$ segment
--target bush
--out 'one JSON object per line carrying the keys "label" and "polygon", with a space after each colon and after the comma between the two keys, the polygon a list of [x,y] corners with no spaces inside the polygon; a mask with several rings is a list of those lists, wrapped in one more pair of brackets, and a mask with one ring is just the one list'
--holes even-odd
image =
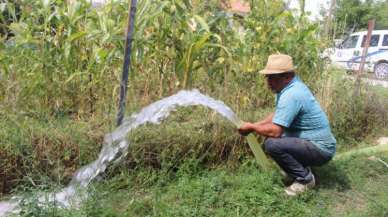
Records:
{"label": "bush", "polygon": [[379,132],[387,126],[388,122],[387,114],[388,104],[385,98],[379,95],[373,88],[361,82],[361,91],[357,94],[357,82],[351,77],[345,76],[344,72],[337,69],[329,69],[327,79],[324,83],[325,88],[322,89],[320,94],[324,94],[325,95],[321,102],[326,108],[331,124],[333,132],[342,148],[351,148],[354,144],[374,135]]}
{"label": "bush", "polygon": [[232,123],[227,121],[214,112],[200,107],[196,108],[182,108],[161,124],[157,126],[153,125],[147,125],[134,130],[129,135],[129,140],[133,142],[129,149],[128,163],[137,165],[141,167],[146,167],[161,168],[170,170],[174,170],[184,162],[190,159],[196,159],[197,163],[210,166],[219,164],[221,162],[228,162],[232,165],[239,161],[249,149],[243,142],[242,137],[239,136],[237,131]]}
{"label": "bush", "polygon": [[54,182],[60,184],[64,184],[69,181],[76,169],[95,159],[100,151],[103,135],[106,128],[100,126],[101,122],[94,120],[89,120],[88,122],[78,121],[73,121],[66,118],[39,117],[33,117],[26,115],[18,115],[2,114],[0,120],[0,190],[0,194],[8,192],[18,185],[23,184],[26,186],[35,186],[47,183]]}
{"label": "bush", "polygon": [[[256,72],[264,66],[269,54],[276,52],[290,53],[294,58],[300,75],[314,86],[314,81],[321,71],[319,61],[320,40],[316,37],[318,33],[318,26],[303,18],[297,18],[283,8],[283,1],[270,1],[256,0],[252,2],[252,12],[243,19],[229,18],[216,1],[208,1],[205,5],[189,1],[154,1],[146,0],[139,3],[134,38],[128,100],[143,105],[182,89],[197,88],[232,105],[247,106],[247,98],[254,107],[265,105],[272,101],[272,95],[265,87],[263,77]],[[107,111],[113,112],[116,102],[123,59],[124,30],[127,20],[127,1],[113,1],[100,9],[92,9],[87,0],[77,1],[71,4],[59,0],[35,1],[19,0],[20,18],[8,26],[14,36],[8,39],[0,39],[6,46],[0,46],[1,99],[7,107],[17,106],[21,110],[46,112],[52,114],[62,113],[67,115],[84,116],[103,113]],[[14,6],[12,2],[8,2],[5,7],[10,8]],[[245,29],[244,33],[238,31],[239,25]]]}

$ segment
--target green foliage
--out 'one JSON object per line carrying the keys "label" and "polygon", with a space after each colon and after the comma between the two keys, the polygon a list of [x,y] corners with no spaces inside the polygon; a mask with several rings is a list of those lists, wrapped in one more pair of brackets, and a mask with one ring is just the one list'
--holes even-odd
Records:
{"label": "green foliage", "polygon": [[[320,44],[316,37],[318,27],[303,19],[298,19],[284,9],[281,1],[271,1],[255,0],[253,4],[252,12],[244,20],[230,17],[220,9],[218,3],[211,1],[203,5],[198,5],[190,1],[152,1],[148,0],[139,2],[133,48],[131,74],[128,100],[135,103],[143,104],[183,88],[198,88],[217,96],[224,97],[228,103],[247,105],[246,98],[251,98],[256,105],[272,103],[272,96],[265,86],[263,78],[256,72],[262,68],[269,54],[275,52],[289,53],[294,56],[300,74],[310,82],[320,73],[320,68],[318,55]],[[123,56],[123,34],[126,23],[127,1],[114,1],[99,9],[90,8],[86,0],[68,4],[64,1],[34,1],[20,0],[18,4],[20,8],[19,18],[12,21],[8,26],[14,36],[4,41],[4,46],[0,46],[0,63],[2,98],[5,106],[16,106],[22,110],[30,110],[69,114],[77,116],[93,115],[107,110],[112,112],[115,106]],[[9,10],[16,5],[8,1],[4,6]],[[239,31],[239,26],[245,28],[244,32]]]}
{"label": "green foliage", "polygon": [[365,3],[359,0],[341,0],[337,2],[338,7],[335,13],[335,15],[337,22],[345,22],[346,29],[351,30],[349,29],[355,28],[360,29],[358,28],[363,28],[367,27],[367,22],[369,18],[370,20],[370,14],[372,13],[371,2],[372,1],[366,1]]}
{"label": "green foliage", "polygon": [[12,115],[1,112],[0,125],[0,161],[0,189],[1,193],[8,192],[20,184],[27,186],[38,186],[42,184],[54,182],[60,184],[67,183],[72,176],[75,170],[96,158],[101,146],[103,136],[106,129],[100,127],[101,123],[107,120],[89,120],[88,122],[74,121],[64,118],[38,117],[31,115]]}
{"label": "green foliage", "polygon": [[[1,162],[0,187],[1,192],[9,192],[19,184],[30,187],[51,182],[65,184],[76,169],[94,159],[99,152],[104,133],[111,131],[123,58],[124,29],[127,21],[127,1],[113,1],[101,8],[91,8],[88,0],[76,1],[72,5],[60,0],[31,1],[19,0],[17,6],[14,1],[2,1],[1,8],[7,14],[6,23],[4,12],[0,19],[13,36],[0,38],[0,157]],[[282,1],[252,0],[252,13],[242,18],[230,16],[220,8],[217,1],[195,2],[183,0],[155,1],[144,0],[139,2],[133,47],[131,73],[128,89],[128,113],[137,111],[146,104],[184,88],[197,88],[206,94],[225,102],[244,120],[254,121],[269,113],[273,107],[273,95],[266,86],[264,78],[256,72],[263,68],[269,54],[278,52],[287,53],[294,57],[298,75],[304,80],[321,99],[333,125],[333,129],[339,141],[361,140],[378,128],[386,126],[387,120],[378,115],[386,109],[385,104],[368,103],[373,97],[365,92],[358,98],[354,98],[343,80],[337,80],[334,89],[330,83],[329,71],[323,71],[323,62],[319,57],[321,46],[318,26],[309,22],[305,17],[296,17],[290,12],[284,10]],[[133,143],[125,163],[127,167],[143,172],[143,178],[148,180],[151,187],[158,179],[155,167],[168,174],[172,171],[181,176],[193,176],[204,168],[213,167],[225,162],[233,168],[250,156],[250,151],[232,125],[208,110],[197,108],[181,109],[160,126],[146,125],[128,135]],[[8,16],[15,8],[19,8],[17,16]],[[113,169],[108,174],[119,174],[118,169]],[[151,207],[152,201],[143,202]]]}
{"label": "green foliage", "polygon": [[188,108],[181,109],[160,125],[149,125],[142,127],[136,129],[128,135],[132,143],[127,163],[130,165],[135,165],[139,168],[149,167],[167,170],[176,171],[176,168],[188,159],[198,159],[193,163],[192,168],[195,172],[195,165],[199,163],[210,166],[214,163],[221,162],[228,162],[232,165],[237,163],[244,153],[248,151],[248,147],[243,145],[241,140],[238,136],[233,125],[214,113],[202,108]]}
{"label": "green foliage", "polygon": [[[171,176],[162,171],[153,171],[152,176],[154,181],[151,185],[144,174],[151,174],[145,170],[134,173],[123,172],[110,179],[102,181],[93,185],[89,199],[77,210],[62,210],[53,206],[45,209],[28,206],[23,207],[24,213],[44,213],[38,216],[291,216],[386,216],[388,207],[387,187],[386,182],[387,176],[385,165],[369,160],[365,156],[345,160],[333,161],[324,167],[313,169],[320,184],[312,191],[294,198],[287,197],[283,191],[280,174],[262,172],[251,160],[244,162],[237,170],[223,167],[210,170],[203,169],[198,173],[192,174],[183,172],[176,176]],[[193,161],[189,160],[178,169],[185,171],[193,166]],[[377,156],[384,160],[388,160],[387,156]],[[122,184],[125,179],[125,185]]]}
{"label": "green foliage", "polygon": [[376,11],[376,29],[388,29],[388,16],[386,13],[386,12],[388,9],[388,2],[386,1],[379,1],[375,7],[374,8]]}
{"label": "green foliage", "polygon": [[0,0],[0,36],[3,37],[7,38],[7,37],[11,36],[9,26],[13,21],[18,19],[20,12],[20,8],[18,2],[19,1],[14,1],[14,4],[8,4],[8,2],[4,0]]}
{"label": "green foliage", "polygon": [[[2,117],[2,162],[6,171],[1,177],[6,181],[1,191],[8,191],[18,183],[30,183],[19,179],[25,175],[34,183],[40,180],[40,175],[61,182],[66,181],[74,170],[92,159],[101,143],[101,131],[111,126],[109,122],[98,128],[100,137],[82,140],[81,135],[91,132],[83,125],[91,120],[105,121],[107,114],[114,115],[122,62],[124,34],[127,18],[127,1],[113,1],[101,8],[95,9],[85,0],[68,3],[62,0],[52,0],[38,1],[2,1],[1,8],[8,14],[18,8],[18,16],[8,16],[6,24],[14,37],[1,38],[0,49],[0,92],[1,108],[8,114]],[[128,90],[128,111],[136,111],[146,104],[184,88],[195,87],[212,96],[224,101],[239,113],[272,104],[273,97],[266,87],[264,79],[256,72],[264,66],[268,53],[280,51],[294,55],[301,75],[309,81],[319,73],[318,60],[319,41],[315,37],[317,27],[303,19],[297,19],[284,9],[281,1],[254,0],[252,13],[243,19],[230,17],[220,8],[217,1],[208,1],[204,4],[182,0],[160,1],[143,0],[139,2],[136,19],[130,80]],[[187,157],[201,157],[202,163],[223,161],[233,156],[237,159],[249,149],[235,148],[235,144],[241,143],[229,125],[216,122],[211,123],[201,118],[202,123],[193,121],[180,131],[181,122],[174,122],[158,131],[142,128],[137,138],[138,146],[132,160],[138,164],[175,168]],[[93,149],[91,156],[82,155],[81,146],[87,151]],[[163,152],[163,143],[171,153]],[[239,26],[245,27],[244,33],[238,30]],[[171,135],[166,139],[161,135]],[[56,119],[67,120],[61,123]],[[150,150],[147,157],[146,147]],[[19,180],[11,185],[12,180]]]}
{"label": "green foliage", "polygon": [[369,0],[365,1],[355,0],[337,0],[337,7],[335,13],[335,19],[338,25],[343,26],[345,31],[355,30],[354,31],[367,29],[368,25],[368,20],[375,19],[376,21],[375,29],[388,29],[388,16],[386,12],[388,7],[388,2],[386,1]]}
{"label": "green foliage", "polygon": [[[9,27],[14,37],[9,38],[5,46],[0,51],[2,57],[0,70],[3,78],[2,85],[8,86],[6,96],[14,91],[18,96],[10,101],[5,97],[5,101],[27,109],[34,108],[41,111],[73,113],[82,114],[86,109],[90,112],[94,112],[97,96],[107,99],[111,98],[112,92],[107,92],[108,84],[113,84],[116,76],[112,66],[117,65],[121,54],[121,49],[111,49],[117,47],[122,48],[121,34],[122,30],[119,23],[125,19],[124,8],[121,4],[106,6],[103,11],[98,12],[90,9],[89,4],[84,1],[78,1],[72,5],[62,1],[20,1],[20,18],[12,22]],[[110,80],[101,86],[102,78]],[[11,7],[12,3],[8,2],[7,6]],[[112,11],[116,11],[114,17]],[[101,12],[105,16],[100,16]]]}
{"label": "green foliage", "polygon": [[327,92],[331,92],[321,100],[321,104],[326,105],[326,109],[329,117],[332,129],[340,145],[339,147],[347,149],[351,148],[352,144],[356,144],[368,137],[371,137],[375,134],[382,131],[388,124],[388,117],[386,111],[388,108],[386,97],[378,95],[380,94],[374,90],[374,88],[362,83],[360,95],[356,95],[356,81],[345,77],[344,73],[335,69],[328,69],[332,73],[328,78],[326,85],[332,88]]}

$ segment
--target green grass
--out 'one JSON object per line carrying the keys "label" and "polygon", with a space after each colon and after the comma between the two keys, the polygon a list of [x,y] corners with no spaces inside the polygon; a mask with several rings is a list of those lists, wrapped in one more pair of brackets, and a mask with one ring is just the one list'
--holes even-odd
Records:
{"label": "green grass", "polygon": [[[280,175],[274,172],[263,172],[257,166],[247,144],[238,135],[232,124],[210,110],[199,107],[179,109],[160,125],[146,125],[135,130],[128,135],[133,143],[128,157],[122,164],[109,168],[102,181],[93,183],[90,188],[91,195],[79,210],[60,210],[52,204],[44,209],[38,207],[34,201],[24,204],[22,216],[250,216],[387,216],[388,202],[387,168],[381,162],[369,160],[366,156],[339,159],[321,168],[316,168],[315,172],[320,183],[315,190],[295,198],[286,197],[283,192],[283,186]],[[60,169],[77,168],[94,159],[99,152],[103,134],[109,131],[109,122],[97,119],[86,122],[64,118],[25,117],[8,115],[0,122],[4,126],[1,131],[5,153],[16,157],[5,158],[8,168],[13,168],[21,174],[25,171],[25,176],[17,180],[12,189],[13,193],[31,196],[34,192],[61,189],[73,173],[63,174]],[[241,113],[244,120],[255,120],[263,117],[268,110],[258,110]],[[348,150],[358,147],[371,146],[367,141],[353,144],[341,143],[338,150]],[[70,163],[64,154],[71,149],[78,156]],[[24,166],[20,168],[12,163],[14,158],[20,159]],[[57,159],[57,164],[52,165],[43,164],[50,159]],[[379,155],[384,161],[388,162],[388,156]],[[19,149],[12,148],[14,144],[20,145]],[[34,148],[43,146],[42,152]]]}
{"label": "green grass", "polygon": [[[94,183],[91,187],[91,195],[79,210],[61,210],[52,205],[42,209],[34,203],[24,203],[22,216],[383,216],[387,215],[387,168],[379,162],[368,160],[366,156],[338,160],[315,171],[321,183],[315,190],[296,198],[289,198],[284,195],[281,177],[275,173],[261,171],[254,162],[252,154],[248,146],[232,124],[214,112],[199,106],[179,109],[159,125],[145,125],[128,134],[132,143],[127,159],[118,166],[109,168],[102,181]],[[73,116],[63,113],[48,114],[44,112],[17,112],[8,110],[1,113],[0,126],[0,170],[0,199],[10,193],[31,196],[33,192],[50,191],[63,187],[70,179],[76,169],[94,160],[100,151],[104,134],[113,130],[114,116],[100,115],[87,117]],[[370,146],[377,137],[387,134],[385,116],[386,104],[377,102],[385,102],[386,96],[384,90],[378,90],[377,99],[372,93],[364,94],[358,102],[352,99],[352,85],[343,85],[328,91],[333,102],[328,103],[333,130],[338,140],[338,151],[343,151]],[[262,118],[273,109],[270,105],[261,107],[250,101],[246,106],[239,107],[239,104],[228,103],[242,120],[254,121]],[[134,102],[129,107],[133,110],[143,105]],[[380,156],[384,161],[388,161],[387,156]]]}
{"label": "green grass", "polygon": [[104,133],[108,131],[107,124],[104,123],[104,119],[74,120],[67,117],[53,117],[46,115],[39,116],[36,114],[24,114],[2,113],[0,119],[0,195],[0,199],[3,194],[14,190],[19,184],[21,188],[28,187],[37,187],[49,182],[56,182],[63,185],[69,181],[76,169],[88,163],[96,158],[101,148]]}
{"label": "green grass", "polygon": [[367,87],[369,88],[374,92],[380,97],[384,99],[388,100],[388,88],[387,88],[380,86],[376,85],[378,86],[371,86]]}
{"label": "green grass", "polygon": [[[205,169],[195,160],[189,160],[174,173],[157,170],[143,170],[131,171],[122,167],[120,173],[115,176],[93,184],[91,198],[78,210],[60,210],[52,207],[44,211],[35,207],[25,207],[24,212],[29,214],[40,213],[40,216],[386,216],[388,212],[388,186],[385,182],[388,178],[388,168],[379,162],[370,160],[365,155],[357,157],[337,160],[314,170],[319,183],[315,189],[295,198],[287,197],[284,193],[280,175],[273,172],[262,172],[251,159],[236,168],[219,167],[211,169]],[[388,156],[376,155],[385,161],[388,161]]]}

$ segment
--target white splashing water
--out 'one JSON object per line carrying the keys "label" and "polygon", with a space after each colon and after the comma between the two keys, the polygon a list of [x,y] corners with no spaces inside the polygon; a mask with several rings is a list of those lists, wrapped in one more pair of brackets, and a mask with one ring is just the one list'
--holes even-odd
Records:
{"label": "white splashing water", "polygon": [[[90,182],[100,174],[104,172],[107,167],[112,161],[117,162],[124,158],[128,152],[129,143],[127,139],[128,132],[146,123],[151,123],[158,124],[179,106],[186,106],[201,105],[209,108],[217,112],[229,120],[237,126],[241,125],[241,121],[229,107],[222,102],[202,94],[196,89],[191,91],[181,91],[176,94],[158,101],[142,109],[138,114],[134,114],[123,121],[123,124],[111,133],[105,135],[104,141],[104,145],[97,159],[93,162],[83,167],[76,171],[70,184],[59,192],[38,196],[37,204],[42,205],[55,202],[58,206],[65,208],[76,207],[86,198],[86,188]],[[21,197],[13,197],[10,201],[0,202],[0,216],[5,216],[12,213],[13,214],[20,212],[20,205]]]}

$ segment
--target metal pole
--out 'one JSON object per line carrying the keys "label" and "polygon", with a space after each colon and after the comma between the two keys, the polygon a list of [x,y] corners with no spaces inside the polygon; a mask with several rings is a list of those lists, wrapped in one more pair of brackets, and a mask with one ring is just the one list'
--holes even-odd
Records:
{"label": "metal pole", "polygon": [[122,79],[120,85],[120,91],[119,110],[117,116],[117,126],[121,125],[124,117],[125,109],[126,91],[127,93],[128,75],[129,69],[131,62],[131,53],[132,49],[131,45],[133,40],[134,24],[135,17],[136,13],[136,10],[137,0],[131,0],[128,19],[128,23],[126,39],[125,50],[123,68]]}
{"label": "metal pole", "polygon": [[359,96],[361,91],[361,75],[363,72],[367,54],[371,38],[372,32],[374,28],[375,24],[375,20],[374,19],[368,21],[368,30],[365,42],[364,43],[364,48],[362,54],[358,72],[357,71],[356,88],[356,96]]}
{"label": "metal pole", "polygon": [[328,40],[330,38],[329,33],[330,35],[330,30],[332,22],[332,16],[333,16],[336,4],[336,0],[331,0],[329,11],[325,24],[324,31],[324,38],[325,36]]}
{"label": "metal pole", "polygon": [[358,73],[358,76],[362,74],[363,72],[366,59],[367,53],[368,53],[368,49],[370,45],[370,43],[372,32],[374,28],[375,24],[375,20],[373,19],[368,21],[368,30],[365,42],[364,47],[362,54],[361,60]]}

